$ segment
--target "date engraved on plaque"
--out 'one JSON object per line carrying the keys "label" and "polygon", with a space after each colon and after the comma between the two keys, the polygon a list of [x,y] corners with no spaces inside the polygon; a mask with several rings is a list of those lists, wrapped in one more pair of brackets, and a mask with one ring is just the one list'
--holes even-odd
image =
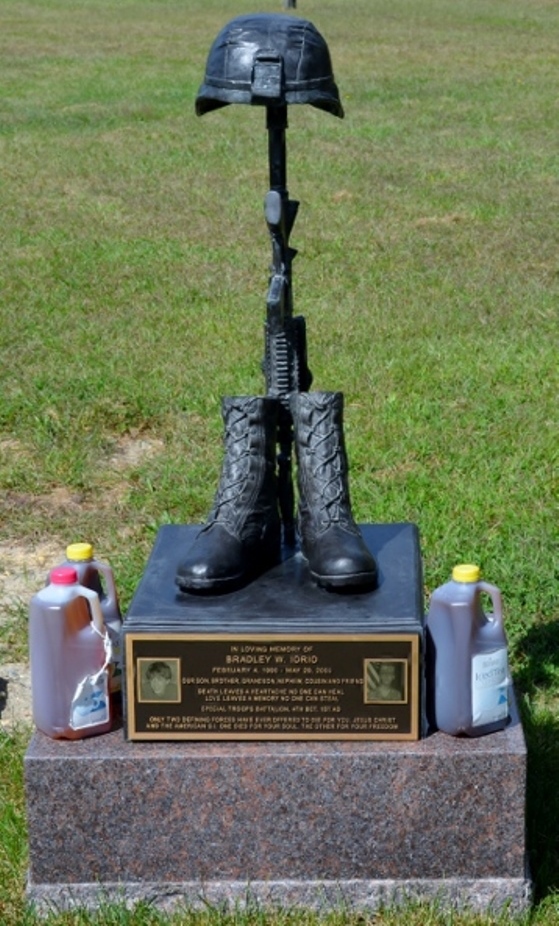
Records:
{"label": "date engraved on plaque", "polygon": [[127,695],[126,700],[127,735],[131,739],[237,740],[280,739],[417,739],[419,726],[419,638],[417,634],[326,635],[269,635],[235,636],[165,632],[128,634],[126,638]]}

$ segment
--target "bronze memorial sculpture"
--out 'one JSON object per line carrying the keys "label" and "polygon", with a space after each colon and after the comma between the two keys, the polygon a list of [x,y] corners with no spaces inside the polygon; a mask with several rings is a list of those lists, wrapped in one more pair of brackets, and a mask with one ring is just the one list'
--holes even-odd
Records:
{"label": "bronze memorial sculpture", "polygon": [[[351,510],[341,391],[311,392],[312,378],[307,361],[305,319],[293,313],[292,265],[296,252],[289,243],[299,203],[289,198],[286,180],[286,134],[288,105],[306,103],[340,118],[344,116],[325,41],[312,23],[290,15],[254,14],[234,18],[220,32],[211,47],[195,107],[198,116],[235,102],[266,108],[270,187],[263,206],[273,254],[268,285],[264,357],[265,395],[228,396],[221,401],[225,432],[221,475],[210,514],[203,525],[167,524],[160,526],[146,569],[129,609],[123,631],[126,736],[131,739],[417,739],[422,729],[421,653],[423,598],[419,536],[415,524],[356,524]],[[293,482],[297,485],[298,509],[296,518]]]}
{"label": "bronze memorial sculpture", "polygon": [[305,319],[293,314],[291,266],[296,253],[288,244],[299,203],[289,198],[286,182],[287,105],[307,103],[343,119],[344,113],[333,76],[328,46],[311,22],[286,15],[256,14],[237,17],[220,31],[209,52],[204,80],[195,102],[198,116],[232,103],[265,106],[268,138],[270,189],[265,199],[265,215],[271,240],[273,257],[268,290],[264,366],[267,396],[243,396],[223,398],[224,456],[220,480],[210,515],[177,568],[176,582],[182,592],[228,592],[243,585],[281,561],[282,542],[292,548],[295,542],[291,464],[293,444],[296,452],[299,502],[297,523],[302,552],[314,581],[324,589],[376,588],[378,568],[352,516],[343,428],[343,395],[339,392],[309,392],[313,377],[307,365]]}

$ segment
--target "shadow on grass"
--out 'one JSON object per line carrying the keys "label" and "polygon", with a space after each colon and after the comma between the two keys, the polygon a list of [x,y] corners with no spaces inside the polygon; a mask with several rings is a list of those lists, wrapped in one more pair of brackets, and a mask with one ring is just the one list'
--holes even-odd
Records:
{"label": "shadow on grass", "polygon": [[559,622],[533,626],[518,644],[521,668],[515,672],[515,686],[518,696],[528,752],[527,785],[527,841],[536,902],[551,893],[559,891],[559,787],[559,717],[553,707],[544,705],[546,692],[556,690],[559,671]]}

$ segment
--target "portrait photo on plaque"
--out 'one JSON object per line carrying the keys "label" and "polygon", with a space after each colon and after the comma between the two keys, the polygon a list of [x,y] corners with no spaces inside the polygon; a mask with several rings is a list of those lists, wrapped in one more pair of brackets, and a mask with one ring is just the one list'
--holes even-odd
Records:
{"label": "portrait photo on plaque", "polygon": [[408,702],[407,680],[408,676],[406,659],[364,659],[364,682],[365,704],[384,703],[404,704]]}
{"label": "portrait photo on plaque", "polygon": [[144,703],[156,702],[161,703],[181,703],[181,688],[180,684],[181,674],[181,660],[177,658],[156,659],[148,658],[137,658],[138,703]]}

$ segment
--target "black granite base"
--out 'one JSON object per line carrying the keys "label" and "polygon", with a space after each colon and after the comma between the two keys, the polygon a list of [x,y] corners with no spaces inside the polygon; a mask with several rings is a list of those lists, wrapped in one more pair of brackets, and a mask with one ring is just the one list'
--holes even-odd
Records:
{"label": "black granite base", "polygon": [[377,562],[379,573],[378,589],[359,592],[334,592],[320,588],[311,580],[307,564],[298,549],[284,548],[282,562],[241,589],[220,595],[180,593],[175,583],[176,568],[201,528],[191,525],[165,525],[159,531],[149,560],[126,617],[125,628],[132,630],[144,629],[249,633],[264,632],[285,633],[331,632],[368,633],[379,631],[422,632],[424,611],[420,546],[418,528],[410,523],[359,525],[364,539]]}
{"label": "black granite base", "polygon": [[[378,564],[379,580],[376,590],[327,591],[313,583],[305,560],[297,549],[284,548],[282,562],[243,588],[226,594],[181,594],[175,583],[177,568],[200,528],[170,524],[161,529],[125,621],[122,646],[125,671],[125,726],[130,739],[331,739],[418,739],[423,729],[423,593],[419,533],[414,524],[361,525],[362,535]],[[162,673],[155,692],[150,680],[151,673]],[[391,677],[391,687],[379,688],[381,675]]]}

